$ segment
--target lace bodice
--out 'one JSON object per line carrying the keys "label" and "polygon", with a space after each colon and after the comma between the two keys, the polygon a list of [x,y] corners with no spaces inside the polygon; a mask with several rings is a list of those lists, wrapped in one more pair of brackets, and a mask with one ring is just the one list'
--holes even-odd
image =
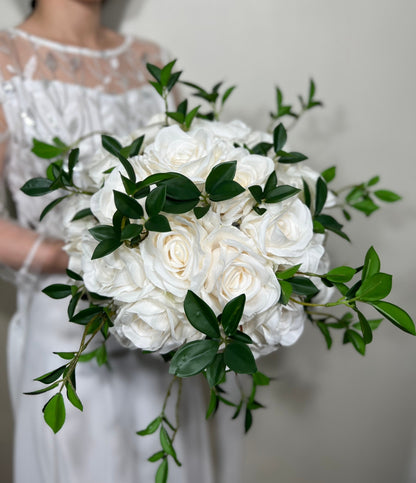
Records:
{"label": "lace bodice", "polygon": [[[65,45],[28,34],[18,29],[10,29],[0,32],[0,100],[3,112],[0,118],[0,141],[8,144],[3,176],[7,184],[16,207],[17,219],[21,225],[34,228],[45,235],[59,237],[60,229],[55,214],[52,218],[48,215],[43,223],[39,224],[39,214],[49,201],[48,197],[31,198],[23,194],[19,188],[31,177],[44,176],[48,161],[37,158],[31,151],[33,137],[50,143],[56,135],[66,143],[71,144],[85,134],[97,131],[106,131],[114,134],[125,135],[144,125],[153,115],[162,110],[162,101],[147,81],[146,62],[163,65],[166,56],[157,45],[128,36],[124,38],[123,43],[115,48],[101,51]],[[81,154],[84,158],[92,155],[100,140],[97,136],[83,145]]]}

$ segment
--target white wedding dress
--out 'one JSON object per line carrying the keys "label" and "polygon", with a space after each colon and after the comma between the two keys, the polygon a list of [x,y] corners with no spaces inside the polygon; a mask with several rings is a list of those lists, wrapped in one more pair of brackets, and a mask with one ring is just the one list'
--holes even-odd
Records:
{"label": "white wedding dress", "polygon": [[[15,420],[15,445],[14,478],[17,483],[152,483],[158,465],[147,462],[149,456],[161,448],[157,435],[140,437],[134,433],[143,428],[160,412],[169,379],[166,365],[157,358],[124,349],[112,341],[109,351],[110,370],[93,362],[79,364],[77,371],[77,391],[85,405],[83,414],[67,403],[67,421],[59,433],[55,436],[43,420],[42,407],[54,392],[36,396],[27,396],[22,393],[41,388],[33,379],[61,365],[62,361],[52,351],[74,351],[79,345],[80,327],[67,321],[66,310],[67,300],[52,300],[40,292],[46,285],[67,280],[64,276],[36,276],[27,272],[28,260],[22,270],[14,275],[18,287],[17,312],[10,325],[8,347],[9,381]],[[129,37],[117,48],[99,51],[65,45],[29,35],[17,28],[0,32],[0,97],[5,121],[1,127],[0,142],[7,143],[6,168],[2,176],[13,198],[18,224],[36,230],[41,237],[62,237],[59,209],[48,214],[40,224],[39,215],[48,201],[45,197],[31,198],[20,192],[20,187],[30,178],[44,175],[48,161],[37,158],[31,152],[33,137],[49,143],[55,135],[69,144],[87,133],[98,131],[126,134],[143,125],[153,115],[163,109],[161,100],[147,81],[145,62],[163,63],[160,50],[156,45]],[[175,441],[178,456],[183,462],[182,469],[169,462],[169,483],[229,483],[240,481],[241,421],[229,422],[229,412],[222,420],[217,414],[214,426],[208,426],[204,419],[206,404],[201,387],[186,379],[184,386],[181,428]],[[83,152],[82,157],[90,156],[100,141],[98,135]]]}

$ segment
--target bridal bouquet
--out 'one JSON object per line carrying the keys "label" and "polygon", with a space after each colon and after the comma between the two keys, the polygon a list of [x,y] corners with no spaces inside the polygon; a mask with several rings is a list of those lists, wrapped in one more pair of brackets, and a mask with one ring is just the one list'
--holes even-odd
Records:
{"label": "bridal bouquet", "polygon": [[[327,212],[339,208],[349,221],[351,208],[369,215],[378,208],[375,199],[391,202],[401,198],[392,191],[374,188],[380,179],[376,177],[348,189],[344,198],[327,186],[337,174],[334,166],[319,174],[303,163],[307,156],[287,149],[287,131],[280,119],[287,116],[296,121],[303,112],[321,104],[316,98],[312,80],[307,98],[302,100],[300,113],[284,103],[281,91],[277,88],[277,110],[272,115],[272,133],[256,132],[240,121],[221,123],[218,115],[234,87],[221,92],[221,83],[209,91],[186,81],[196,96],[208,102],[211,110],[202,112],[200,106],[190,109],[186,99],[173,112],[168,109],[168,95],[180,78],[172,62],[161,69],[148,64],[153,86],[165,101],[166,111],[150,121],[147,127],[121,138],[102,135],[102,147],[92,159],[78,160],[80,147],[68,146],[56,138],[51,145],[34,139],[34,153],[52,160],[45,177],[29,180],[21,190],[34,197],[59,190],[60,195],[45,208],[41,217],[62,202],[67,254],[71,257],[67,273],[73,282],[48,286],[43,292],[54,298],[69,297],[68,314],[70,322],[85,326],[78,351],[57,354],[66,362],[53,371],[36,379],[47,386],[33,393],[59,390],[44,407],[44,419],[56,433],[65,421],[64,388],[69,401],[82,411],[82,403],[76,391],[75,370],[78,362],[95,358],[101,364],[106,362],[105,342],[111,334],[124,346],[162,355],[168,363],[173,385],[183,378],[203,373],[211,394],[207,417],[214,413],[221,402],[235,407],[235,417],[243,411],[246,431],[252,425],[252,411],[262,407],[255,399],[256,387],[269,384],[269,378],[257,370],[256,357],[296,342],[307,319],[323,333],[329,349],[332,343],[331,331],[343,331],[343,343],[350,343],[361,355],[372,340],[372,332],[384,318],[406,332],[415,335],[414,323],[405,311],[384,299],[391,293],[392,276],[380,271],[380,260],[374,248],[369,248],[361,265],[330,268],[325,243],[328,231],[349,240],[340,222]],[[167,482],[169,457],[179,464],[172,441],[179,427],[166,419],[165,408],[170,390],[160,415],[138,434],[160,433],[161,450],[148,459],[159,464],[155,482]],[[221,386],[230,372],[247,374],[252,380],[252,393],[236,402],[228,400]],[[102,344],[88,353],[89,342],[102,333]],[[361,308],[367,304],[378,316],[369,320]],[[326,311],[336,305],[345,309],[344,313]],[[80,299],[88,299],[88,306],[82,305]]]}

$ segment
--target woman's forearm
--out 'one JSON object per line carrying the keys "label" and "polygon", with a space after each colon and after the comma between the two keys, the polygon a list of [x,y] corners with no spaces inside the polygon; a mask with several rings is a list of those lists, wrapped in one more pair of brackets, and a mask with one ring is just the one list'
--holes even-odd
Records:
{"label": "woman's forearm", "polygon": [[[35,232],[29,229],[23,228],[8,220],[0,219],[0,263],[17,270],[22,267],[39,235]],[[68,256],[62,249],[64,244],[62,241],[53,239],[45,239],[39,244],[29,268],[31,271],[39,273],[63,273],[68,265]]]}

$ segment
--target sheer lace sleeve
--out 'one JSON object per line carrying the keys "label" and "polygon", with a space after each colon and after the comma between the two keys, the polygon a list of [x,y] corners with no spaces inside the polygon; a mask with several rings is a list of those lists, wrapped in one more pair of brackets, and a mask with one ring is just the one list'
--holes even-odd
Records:
{"label": "sheer lace sleeve", "polygon": [[[0,217],[6,224],[0,236],[4,237],[8,226],[17,221],[13,219],[12,212],[12,202],[7,188],[6,177],[7,167],[9,152],[10,130],[6,118],[3,106],[8,90],[8,83],[12,69],[11,51],[9,46],[7,40],[0,35]],[[34,277],[29,273],[29,269],[38,248],[43,239],[39,236],[30,243],[27,253],[23,255],[23,262],[19,270],[15,270],[11,268],[4,263],[0,263],[0,277],[10,282],[18,284],[26,283]]]}

